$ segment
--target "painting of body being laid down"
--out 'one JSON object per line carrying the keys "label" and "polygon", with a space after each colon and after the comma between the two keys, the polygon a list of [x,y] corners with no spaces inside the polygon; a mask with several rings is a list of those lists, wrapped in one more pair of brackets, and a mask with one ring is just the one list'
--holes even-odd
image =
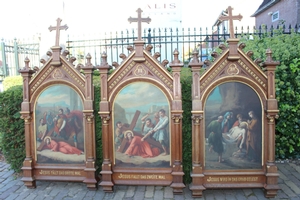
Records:
{"label": "painting of body being laid down", "polygon": [[170,152],[169,109],[169,103],[165,95],[159,88],[152,84],[145,82],[135,82],[124,87],[117,95],[113,105],[113,112],[114,132],[113,136],[115,157],[115,165],[119,167],[170,167]]}
{"label": "painting of body being laid down", "polygon": [[78,94],[70,87],[63,85],[56,85],[47,88],[41,93],[36,102],[35,107],[35,128],[37,163],[53,163],[76,164],[84,163],[85,160],[84,147],[83,110],[83,106],[82,101]]}
{"label": "painting of body being laid down", "polygon": [[262,109],[261,102],[258,96],[252,88],[245,84],[237,82],[228,82],[217,86],[209,95],[206,101],[205,106],[205,165],[206,169],[258,169],[262,167],[261,163],[262,161]]}

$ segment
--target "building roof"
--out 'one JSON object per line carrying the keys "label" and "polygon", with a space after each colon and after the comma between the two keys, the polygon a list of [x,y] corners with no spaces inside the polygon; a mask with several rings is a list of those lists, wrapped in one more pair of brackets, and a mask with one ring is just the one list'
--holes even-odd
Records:
{"label": "building roof", "polygon": [[261,4],[257,10],[256,10],[254,14],[251,15],[251,17],[255,17],[259,14],[263,12],[274,5],[280,1],[281,0],[263,0],[262,4]]}

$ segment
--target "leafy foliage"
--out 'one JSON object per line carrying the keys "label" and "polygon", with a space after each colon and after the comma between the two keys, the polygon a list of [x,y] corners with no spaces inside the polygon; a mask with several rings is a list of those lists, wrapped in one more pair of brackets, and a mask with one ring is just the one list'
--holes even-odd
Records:
{"label": "leafy foliage", "polygon": [[22,86],[15,86],[10,88],[2,93],[0,93],[0,128],[1,126],[0,133],[0,148],[6,160],[10,165],[12,169],[18,172],[20,171],[25,157],[25,142],[24,125],[24,121],[20,117],[21,104],[23,100],[23,93]]}
{"label": "leafy foliage", "polygon": [[10,77],[6,77],[3,82],[3,84],[4,90],[10,89],[9,88],[17,85],[21,85],[23,84],[23,80],[21,76],[8,76]]}
{"label": "leafy foliage", "polygon": [[182,68],[182,72],[183,76],[181,76],[182,96],[183,120],[182,118],[182,137],[183,145],[182,143],[183,149],[182,148],[183,156],[182,154],[183,162],[183,170],[185,175],[184,176],[184,182],[186,183],[190,183],[191,181],[190,173],[192,169],[192,129],[191,112],[192,108],[191,93],[192,78],[190,69],[188,68]]}
{"label": "leafy foliage", "polygon": [[299,56],[300,48],[300,34],[293,32],[289,35],[281,33],[283,31],[280,31],[273,33],[272,38],[269,33],[266,33],[260,37],[254,36],[252,40],[244,38],[240,40],[246,44],[245,51],[249,50],[253,50],[254,54],[254,59],[259,58],[266,59],[266,49],[270,48],[273,52],[272,56],[273,60],[280,61],[280,65],[276,69],[276,97],[278,101],[279,115],[280,116],[276,123],[276,158],[294,158],[299,156],[300,148],[300,128],[299,130],[300,122],[300,54]]}

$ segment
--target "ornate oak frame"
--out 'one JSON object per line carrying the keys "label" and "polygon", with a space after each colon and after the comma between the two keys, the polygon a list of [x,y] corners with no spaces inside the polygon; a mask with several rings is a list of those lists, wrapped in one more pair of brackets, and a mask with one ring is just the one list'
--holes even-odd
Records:
{"label": "ornate oak frame", "polygon": [[[151,55],[152,46],[148,45],[144,50],[144,42],[141,38],[141,31],[140,27],[138,39],[134,43],[135,47],[129,47],[130,55],[126,56],[122,53],[123,61],[120,65],[113,64],[117,68],[109,77],[108,71],[111,67],[107,64],[105,53],[102,57],[102,64],[97,68],[100,70],[101,92],[101,98],[99,114],[102,120],[103,161],[101,174],[102,178],[100,184],[105,192],[112,192],[114,184],[139,185],[170,185],[173,189],[173,193],[182,193],[182,189],[185,187],[183,183],[182,154],[182,106],[181,97],[180,74],[183,63],[178,60],[178,50],[174,51],[174,60],[169,64],[172,69],[172,75],[164,66],[168,61],[161,63],[158,62],[159,53]],[[170,131],[170,166],[161,168],[141,167],[134,168],[126,167],[118,167],[114,162],[114,146],[113,139],[114,135],[113,112],[113,103],[119,91],[127,85],[139,82],[150,83],[155,86],[165,94],[170,106],[170,117],[169,121]],[[139,18],[135,19],[129,17],[129,21],[136,21],[140,25],[142,21],[149,22],[149,18],[143,20],[140,16],[141,10],[138,8]]]}
{"label": "ornate oak frame", "polygon": [[[95,148],[94,113],[93,102],[94,98],[93,94],[92,75],[93,67],[90,63],[90,57],[88,57],[88,63],[82,67],[84,74],[74,67],[73,63],[75,58],[67,59],[68,52],[67,50],[62,53],[59,45],[59,30],[68,28],[65,26],[60,26],[61,19],[57,19],[57,27],[50,27],[49,31],[56,29],[56,45],[51,48],[52,52],[46,53],[49,57],[48,61],[41,61],[45,65],[40,69],[36,68],[33,71],[29,66],[29,60],[25,59],[25,67],[19,70],[23,78],[23,99],[21,111],[21,116],[24,120],[25,126],[25,135],[26,157],[23,163],[23,181],[28,188],[36,188],[36,180],[76,181],[84,182],[89,189],[96,189],[98,181],[95,174],[96,170],[95,161],[96,157]],[[35,104],[40,94],[47,88],[56,85],[61,85],[66,86],[75,91],[81,100],[82,104],[84,144],[84,150],[85,160],[80,164],[70,164],[66,163],[62,164],[44,163],[37,162],[36,152],[37,150],[35,133],[36,131],[35,120],[37,120],[35,116]]]}
{"label": "ornate oak frame", "polygon": [[[267,58],[260,68],[258,61],[252,61],[250,57],[254,54],[250,51],[245,53],[241,50],[246,46],[243,44],[238,45],[239,39],[230,38],[228,41],[228,47],[221,45],[220,47],[223,51],[221,55],[214,54],[215,59],[212,65],[207,68],[205,72],[200,73],[203,63],[198,60],[196,51],[194,57],[190,64],[193,78],[192,95],[192,122],[193,146],[192,157],[193,163],[191,175],[192,179],[192,183],[190,186],[193,196],[197,197],[202,196],[203,190],[211,188],[264,188],[266,197],[275,197],[279,187],[277,181],[279,175],[275,163],[275,119],[278,113],[277,102],[275,95],[275,68],[279,63],[272,60],[272,54],[271,50],[266,50]],[[262,153],[261,168],[257,169],[237,169],[233,170],[223,169],[207,169],[205,157],[205,147],[206,143],[205,138],[205,102],[210,92],[217,86],[227,82],[238,82],[250,86],[258,96],[261,102],[262,112]]]}

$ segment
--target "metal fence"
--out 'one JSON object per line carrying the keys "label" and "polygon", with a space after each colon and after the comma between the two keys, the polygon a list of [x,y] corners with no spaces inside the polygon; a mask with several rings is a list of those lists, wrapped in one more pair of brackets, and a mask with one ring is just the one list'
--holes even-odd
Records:
{"label": "metal fence", "polygon": [[[146,41],[146,45],[150,44],[154,47],[151,51],[152,54],[158,52],[162,55],[158,58],[159,62],[165,59],[172,61],[175,48],[180,52],[180,60],[187,64],[189,61],[195,48],[199,51],[199,56],[202,61],[208,58],[216,46],[225,42],[229,35],[224,28],[215,29],[189,28],[178,28],[174,29],[170,28],[157,28],[153,29],[143,29],[142,38]],[[92,36],[68,37],[66,44],[66,48],[71,52],[69,56],[73,56],[77,59],[75,63],[85,63],[84,58],[89,52],[92,56],[93,65],[99,65],[101,62],[101,53],[106,52],[110,64],[116,62],[121,63],[123,59],[119,57],[121,53],[129,54],[128,46],[133,46],[133,42],[137,37],[137,32],[134,30],[126,30],[113,33],[105,33]],[[18,40],[6,40],[2,39],[0,46],[0,82],[5,77],[18,75],[18,69],[24,66],[24,61],[27,56],[30,60],[31,66],[40,66],[40,57],[39,50],[40,44],[38,40]],[[236,38],[245,35],[256,35],[260,37],[264,35],[272,36],[277,30],[287,34],[299,29],[297,25],[293,27],[291,25],[287,27],[283,26],[272,27],[268,28],[264,26],[241,29],[236,28],[235,33]]]}
{"label": "metal fence", "polygon": [[19,69],[20,68],[24,66],[24,61],[27,56],[30,60],[33,66],[39,66],[39,49],[40,45],[39,42],[32,42],[32,40],[16,40],[18,39],[10,40],[6,40],[2,39],[0,49],[0,80],[4,80],[2,79],[7,76],[12,76],[19,75],[18,71]]}
{"label": "metal fence", "polygon": [[[181,29],[177,28],[176,29],[168,28],[160,29],[162,28],[156,28],[154,29],[144,29],[142,36],[146,43],[145,45],[151,44],[154,48],[150,51],[153,53],[159,52],[161,55],[159,59],[160,61],[165,59],[172,61],[175,48],[180,52],[180,60],[187,64],[189,61],[195,48],[199,51],[199,58],[203,61],[210,57],[210,55],[216,46],[224,42],[229,38],[229,34],[225,28],[210,29],[194,28]],[[137,37],[135,30],[125,30],[125,31],[105,33],[101,35],[95,36],[95,38],[84,39],[84,38],[79,39],[68,37],[67,45],[66,48],[70,51],[70,56],[74,56],[77,60],[76,63],[83,63],[85,55],[89,53],[91,54],[94,65],[99,65],[101,62],[101,53],[106,51],[108,60],[111,63],[115,62],[119,63],[123,60],[118,56],[122,53],[129,55],[127,48],[129,45],[133,46],[133,42]],[[272,36],[276,31],[280,31],[285,34],[289,34],[293,31],[298,29],[297,25],[293,27],[291,25],[287,27],[284,26],[270,27],[263,26],[248,28],[235,29],[235,36],[239,37],[247,35],[256,35],[260,37],[264,35]]]}

